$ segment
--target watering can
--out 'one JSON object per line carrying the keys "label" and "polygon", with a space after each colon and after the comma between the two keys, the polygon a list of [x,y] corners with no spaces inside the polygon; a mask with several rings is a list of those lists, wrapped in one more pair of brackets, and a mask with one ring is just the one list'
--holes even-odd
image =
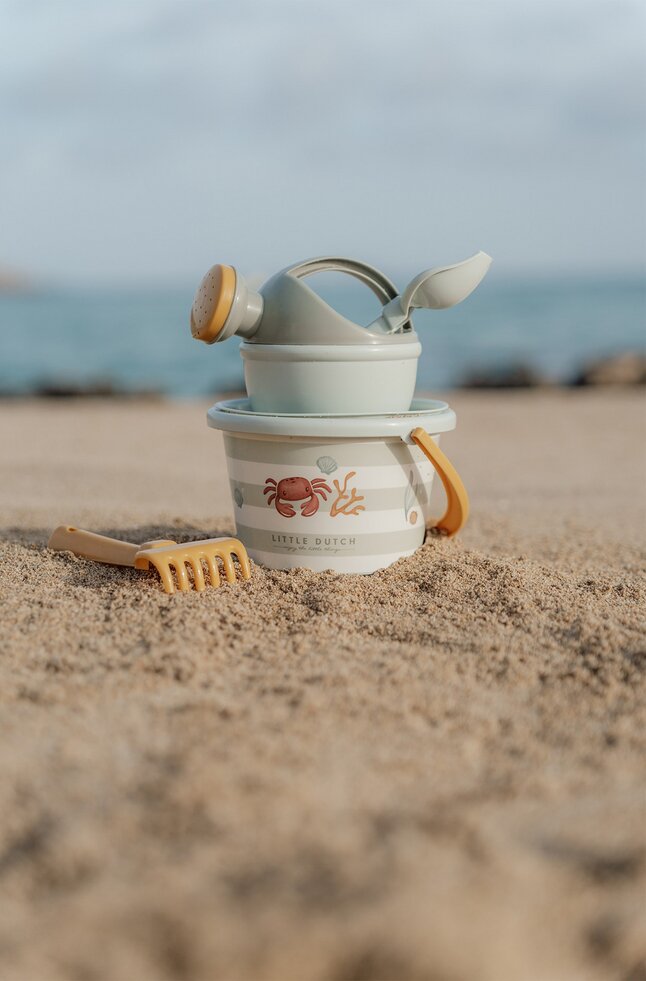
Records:
{"label": "watering can", "polygon": [[[460,263],[426,270],[415,277],[400,294],[388,277],[368,264],[348,258],[330,256],[308,260],[290,266],[270,278],[258,292],[248,287],[243,276],[231,266],[216,264],[206,273],[196,293],[189,321],[193,337],[208,344],[218,343],[236,334],[243,338],[240,349],[244,364],[245,380],[251,411],[287,414],[322,414],[351,415],[408,411],[412,404],[421,345],[410,319],[415,308],[439,310],[454,306],[470,295],[486,274],[492,259],[481,251]],[[306,284],[306,277],[319,272],[343,272],[359,280],[372,290],[382,305],[381,314],[365,328],[338,313]]]}

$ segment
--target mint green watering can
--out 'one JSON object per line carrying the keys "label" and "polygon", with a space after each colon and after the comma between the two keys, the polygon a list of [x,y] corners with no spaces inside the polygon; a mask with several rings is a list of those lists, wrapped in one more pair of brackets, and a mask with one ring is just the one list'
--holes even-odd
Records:
{"label": "mint green watering can", "polygon": [[[413,398],[421,345],[411,323],[412,312],[420,308],[438,310],[450,307],[467,298],[483,279],[492,261],[486,253],[479,252],[460,263],[426,270],[414,278],[401,293],[382,272],[358,260],[332,256],[308,260],[291,266],[274,275],[259,291],[250,290],[241,274],[231,266],[216,264],[206,273],[195,295],[190,320],[192,336],[211,345],[237,334],[244,338],[240,347],[251,411],[294,414],[358,415],[409,411]],[[340,315],[304,282],[310,274],[329,271],[347,273],[367,285],[382,303],[382,314],[366,328]]]}

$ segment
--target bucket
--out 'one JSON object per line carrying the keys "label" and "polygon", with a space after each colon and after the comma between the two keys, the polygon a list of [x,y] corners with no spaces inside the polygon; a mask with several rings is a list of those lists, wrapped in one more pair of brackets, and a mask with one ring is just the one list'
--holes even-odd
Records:
{"label": "bucket", "polygon": [[[413,398],[421,345],[411,331],[401,343],[349,345],[304,345],[241,343],[240,350],[244,363],[245,384],[252,410],[279,413],[324,413],[334,406],[336,413],[354,414],[403,412],[409,410]],[[403,340],[397,334],[395,340]]]}
{"label": "bucket", "polygon": [[302,567],[317,571],[331,570],[341,573],[371,573],[409,555],[422,545],[430,516],[430,499],[435,469],[441,476],[450,505],[438,528],[451,535],[466,521],[467,499],[459,477],[437,445],[440,435],[455,428],[456,415],[444,401],[416,399],[408,412],[376,415],[319,415],[263,413],[251,410],[248,398],[216,403],[207,413],[209,427],[223,431],[237,535],[254,561],[275,570]]}

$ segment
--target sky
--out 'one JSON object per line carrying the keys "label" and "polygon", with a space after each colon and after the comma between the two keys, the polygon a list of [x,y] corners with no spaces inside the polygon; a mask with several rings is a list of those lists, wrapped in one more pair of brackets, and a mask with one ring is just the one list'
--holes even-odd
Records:
{"label": "sky", "polygon": [[237,0],[229,3],[149,0],[0,0],[0,265],[43,280],[77,284],[195,283],[213,262],[226,262],[252,273],[269,272],[316,254],[356,256],[393,274],[459,260],[481,248],[493,255],[500,274],[619,274],[645,268],[646,260],[646,3],[617,0],[493,0],[438,2],[359,0]]}

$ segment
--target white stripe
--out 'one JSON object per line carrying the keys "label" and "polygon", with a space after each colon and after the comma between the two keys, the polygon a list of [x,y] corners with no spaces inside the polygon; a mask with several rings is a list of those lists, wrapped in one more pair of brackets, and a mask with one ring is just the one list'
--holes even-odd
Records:
{"label": "white stripe", "polygon": [[[265,508],[245,506],[239,514],[240,524],[250,528],[273,532],[277,531],[289,534],[305,534],[331,536],[353,536],[363,534],[375,535],[386,532],[402,532],[412,528],[404,513],[404,498],[402,493],[402,508],[376,511],[364,511],[354,515],[339,514],[335,517],[321,510],[309,517],[302,517],[299,512],[299,502],[289,502],[296,510],[296,515],[288,518],[280,515],[273,504]],[[423,516],[418,514],[417,525],[423,524]],[[422,510],[420,505],[417,510]]]}
{"label": "white stripe", "polygon": [[433,465],[426,459],[418,463],[411,463],[404,466],[400,465],[343,467],[329,475],[323,474],[318,467],[299,464],[291,465],[248,462],[227,457],[227,462],[230,479],[263,486],[268,477],[278,480],[286,477],[301,476],[311,480],[318,477],[332,487],[334,478],[341,483],[345,475],[353,469],[358,476],[351,481],[360,494],[362,488],[366,490],[379,489],[405,488],[409,482],[409,475],[412,469],[416,481],[429,483],[434,473]]}
{"label": "white stripe", "polygon": [[412,555],[417,549],[410,550],[406,552],[382,555],[358,556],[345,557],[301,556],[294,554],[287,555],[249,549],[248,554],[257,563],[269,568],[285,570],[293,568],[305,568],[319,572],[331,569],[340,573],[368,574],[391,565],[399,559]]}

